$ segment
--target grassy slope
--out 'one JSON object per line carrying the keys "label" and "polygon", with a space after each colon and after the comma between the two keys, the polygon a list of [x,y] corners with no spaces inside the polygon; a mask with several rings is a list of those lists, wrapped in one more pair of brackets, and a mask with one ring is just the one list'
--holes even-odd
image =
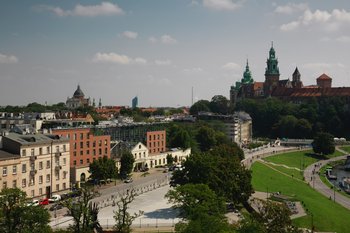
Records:
{"label": "grassy slope", "polygon": [[350,146],[344,146],[342,147],[341,148],[341,149],[348,152],[349,154],[350,152]]}
{"label": "grassy slope", "polygon": [[[350,211],[344,208],[338,204],[331,201],[327,198],[315,191],[306,184],[300,180],[295,180],[290,177],[283,175],[260,163],[254,163],[252,167],[253,175],[252,184],[256,191],[266,191],[268,187],[269,192],[275,192],[279,191],[287,195],[294,196],[301,201],[305,203],[306,209],[315,216],[313,219],[316,230],[325,231],[335,231],[339,233],[345,233],[349,232],[349,227]],[[295,224],[301,227],[306,227],[310,228],[311,224],[311,215],[294,220]]]}

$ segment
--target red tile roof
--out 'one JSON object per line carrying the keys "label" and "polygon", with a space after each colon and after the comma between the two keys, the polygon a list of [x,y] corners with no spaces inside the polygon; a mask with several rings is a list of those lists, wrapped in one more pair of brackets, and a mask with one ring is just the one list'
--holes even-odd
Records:
{"label": "red tile roof", "polygon": [[329,76],[324,73],[322,75],[317,78],[317,80],[332,80]]}

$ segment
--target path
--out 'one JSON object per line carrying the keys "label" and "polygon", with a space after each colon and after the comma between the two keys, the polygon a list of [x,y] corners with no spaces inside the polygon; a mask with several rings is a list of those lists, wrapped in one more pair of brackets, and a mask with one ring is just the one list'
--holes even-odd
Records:
{"label": "path", "polygon": [[[329,188],[326,184],[324,184],[320,178],[319,173],[320,168],[330,162],[339,160],[346,159],[347,155],[343,156],[341,156],[333,158],[326,160],[322,160],[310,165],[304,171],[304,177],[306,182],[317,191],[325,196],[330,198],[344,207],[350,210],[350,199],[337,192],[333,189]],[[338,148],[337,149],[337,150],[346,154],[349,153]]]}

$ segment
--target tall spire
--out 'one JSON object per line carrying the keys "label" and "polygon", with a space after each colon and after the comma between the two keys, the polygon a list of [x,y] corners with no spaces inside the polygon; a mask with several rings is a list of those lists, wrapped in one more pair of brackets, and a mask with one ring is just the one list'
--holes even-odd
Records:
{"label": "tall spire", "polygon": [[249,63],[247,58],[246,67],[246,68],[243,74],[243,76],[242,81],[241,79],[242,84],[250,84],[254,82],[254,80],[253,80],[251,72],[249,68]]}
{"label": "tall spire", "polygon": [[271,42],[271,47],[269,53],[269,58],[267,60],[267,65],[266,69],[265,74],[266,75],[272,74],[279,75],[278,60],[275,55],[275,51],[273,47],[273,42]]}

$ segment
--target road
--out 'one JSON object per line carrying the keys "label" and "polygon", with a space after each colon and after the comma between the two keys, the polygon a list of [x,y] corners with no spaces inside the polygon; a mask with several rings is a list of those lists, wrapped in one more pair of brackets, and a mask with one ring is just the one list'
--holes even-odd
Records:
{"label": "road", "polygon": [[[346,159],[346,155],[344,156],[336,157],[331,159],[319,161],[307,167],[304,171],[304,177],[306,182],[317,191],[327,197],[333,200],[341,205],[346,208],[350,210],[350,199],[346,197],[325,185],[320,178],[319,173],[320,168],[330,162],[339,160]],[[344,153],[348,153],[347,152],[337,149],[338,150]]]}

